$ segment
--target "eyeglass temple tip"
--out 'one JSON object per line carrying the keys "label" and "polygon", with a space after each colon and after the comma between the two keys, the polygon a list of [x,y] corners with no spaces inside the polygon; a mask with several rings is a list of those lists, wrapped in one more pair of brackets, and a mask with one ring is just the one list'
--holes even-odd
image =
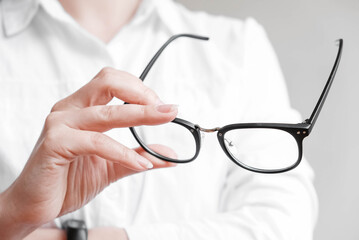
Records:
{"label": "eyeglass temple tip", "polygon": [[335,39],[335,43],[338,45],[343,44],[343,40],[344,39],[340,38],[336,40]]}
{"label": "eyeglass temple tip", "polygon": [[209,37],[195,34],[183,33],[181,34],[177,34],[172,36],[171,38],[174,39],[181,37],[188,37],[197,39],[209,41],[207,40],[211,39]]}

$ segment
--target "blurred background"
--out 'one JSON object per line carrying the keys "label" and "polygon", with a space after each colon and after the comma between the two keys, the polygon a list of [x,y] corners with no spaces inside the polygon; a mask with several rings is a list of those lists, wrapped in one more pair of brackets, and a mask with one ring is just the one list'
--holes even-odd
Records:
{"label": "blurred background", "polygon": [[300,112],[304,118],[309,117],[317,101],[327,79],[334,61],[337,50],[333,41],[339,38],[344,38],[344,47],[341,64],[329,95],[311,135],[304,143],[304,153],[316,172],[315,186],[319,196],[320,206],[319,218],[315,232],[315,239],[335,240],[340,239],[359,239],[359,186],[359,132],[359,26],[359,0],[209,0],[176,0],[192,10],[204,11],[218,15],[223,15],[242,19],[251,16],[264,26],[279,58],[286,79],[292,106]]}

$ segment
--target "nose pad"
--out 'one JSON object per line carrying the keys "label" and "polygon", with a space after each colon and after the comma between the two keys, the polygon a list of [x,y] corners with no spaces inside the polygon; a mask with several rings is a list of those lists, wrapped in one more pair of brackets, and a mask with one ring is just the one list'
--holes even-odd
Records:
{"label": "nose pad", "polygon": [[234,146],[232,141],[230,139],[226,138],[224,138],[224,139],[226,143],[226,145],[228,145],[230,147]]}
{"label": "nose pad", "polygon": [[202,131],[201,133],[201,139],[204,140],[205,139],[205,135]]}
{"label": "nose pad", "polygon": [[229,152],[235,156],[239,155],[238,154],[238,146],[234,145],[233,141],[228,138],[224,138],[225,142],[225,144]]}

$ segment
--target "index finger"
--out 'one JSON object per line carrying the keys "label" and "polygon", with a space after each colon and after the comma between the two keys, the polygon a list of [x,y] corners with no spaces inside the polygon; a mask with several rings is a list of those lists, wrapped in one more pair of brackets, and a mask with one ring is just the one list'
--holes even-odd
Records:
{"label": "index finger", "polygon": [[157,105],[161,103],[160,99],[154,91],[144,85],[140,79],[126,72],[107,67],[99,72],[91,81],[74,93],[55,104],[52,111],[57,111],[83,108],[96,105],[104,105],[111,101],[115,97],[129,103],[144,105]]}

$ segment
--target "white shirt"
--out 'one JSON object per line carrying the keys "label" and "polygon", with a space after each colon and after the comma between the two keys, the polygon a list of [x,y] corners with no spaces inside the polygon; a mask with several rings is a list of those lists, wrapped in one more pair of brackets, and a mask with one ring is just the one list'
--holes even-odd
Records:
{"label": "white shirt", "polygon": [[[145,84],[155,90],[164,102],[179,104],[179,117],[209,128],[244,122],[284,122],[297,123],[303,120],[290,107],[285,85],[277,59],[262,27],[253,18],[242,21],[219,16],[212,16],[202,12],[192,12],[170,0],[144,0],[133,19],[106,45],[80,27],[63,9],[57,1],[15,0],[1,0],[0,65],[0,191],[6,189],[20,173],[41,131],[44,120],[54,103],[75,91],[86,83],[105,66],[111,66],[138,76],[156,51],[171,35],[179,33],[192,33],[211,37],[208,42],[190,39],[179,39],[166,49],[145,80]],[[311,240],[317,214],[317,201],[313,185],[313,172],[304,158],[298,168],[287,173],[270,175],[252,173],[237,166],[228,159],[221,149],[214,134],[206,134],[200,154],[194,162],[167,169],[154,170],[121,179],[106,189],[83,208],[61,218],[83,218],[90,228],[97,226],[116,226],[125,227],[131,240],[153,239],[157,240],[172,239],[286,239]],[[128,129],[116,129],[107,133],[130,148],[138,145]]]}

